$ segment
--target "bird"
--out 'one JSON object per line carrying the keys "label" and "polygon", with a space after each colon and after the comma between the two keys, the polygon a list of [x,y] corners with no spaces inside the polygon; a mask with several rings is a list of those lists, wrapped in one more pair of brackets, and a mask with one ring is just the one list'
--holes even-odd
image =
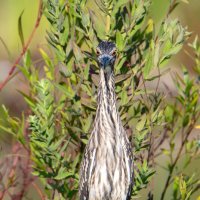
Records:
{"label": "bird", "polygon": [[80,168],[79,193],[80,200],[130,200],[133,186],[133,179],[134,175],[133,171],[133,157],[131,144],[121,121],[117,106],[114,75],[114,66],[117,55],[117,49],[115,43],[108,41],[101,41],[96,48],[96,52],[99,69],[99,80],[97,98],[97,106],[96,113],[90,136],[87,144],[85,148]]}

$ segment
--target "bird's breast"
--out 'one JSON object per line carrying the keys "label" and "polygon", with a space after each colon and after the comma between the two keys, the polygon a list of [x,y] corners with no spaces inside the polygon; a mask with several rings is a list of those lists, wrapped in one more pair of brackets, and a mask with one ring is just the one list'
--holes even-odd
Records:
{"label": "bird's breast", "polygon": [[100,200],[104,199],[115,200],[125,200],[127,193],[130,181],[128,175],[125,153],[123,147],[123,141],[119,138],[114,139],[111,137],[101,142],[101,144],[93,151],[95,155],[93,155],[95,159],[93,162],[89,186],[89,200]]}

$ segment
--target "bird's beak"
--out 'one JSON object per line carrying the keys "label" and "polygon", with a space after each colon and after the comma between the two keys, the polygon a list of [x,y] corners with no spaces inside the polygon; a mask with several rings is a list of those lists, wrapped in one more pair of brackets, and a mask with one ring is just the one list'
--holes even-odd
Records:
{"label": "bird's beak", "polygon": [[111,67],[113,63],[112,62],[112,56],[105,54],[102,55],[98,57],[100,58],[98,58],[100,66],[104,69],[106,69],[106,67]]}

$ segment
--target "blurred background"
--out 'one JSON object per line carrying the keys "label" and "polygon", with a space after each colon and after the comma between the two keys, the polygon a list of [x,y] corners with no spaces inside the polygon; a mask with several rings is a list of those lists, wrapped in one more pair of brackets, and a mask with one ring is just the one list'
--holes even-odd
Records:
{"label": "blurred background", "polygon": [[[19,55],[22,49],[22,47],[18,33],[18,19],[21,13],[24,11],[22,21],[25,42],[27,40],[34,26],[37,15],[38,4],[37,0],[32,1],[28,0],[0,0],[0,82],[2,82],[6,77],[11,67],[15,60]],[[23,79],[18,73],[5,87],[0,93],[0,104],[4,104],[9,110],[12,115],[19,116],[22,111],[26,109],[26,106],[24,101],[18,90],[23,90],[24,86]],[[183,3],[179,5],[173,13],[173,17],[179,19],[183,25],[188,27],[188,31],[193,33],[192,34],[188,41],[193,41],[196,35],[200,35],[200,0],[192,0],[187,3]],[[40,24],[30,46],[32,58],[37,62],[40,58],[40,55],[38,50],[40,47],[44,48],[48,48],[48,45],[45,36],[48,29],[48,24],[44,16],[40,23]],[[193,62],[191,58],[186,54],[186,50],[190,52],[190,49],[186,44],[181,51],[169,64],[170,70],[179,72],[179,68],[183,65],[187,67],[191,73],[193,73],[190,67],[192,66]],[[169,0],[153,0],[153,3],[151,7],[150,15],[154,20],[156,24],[160,23],[168,7]],[[9,134],[4,134],[0,132],[0,151],[7,152],[11,149],[12,139]],[[171,80],[170,73],[164,77],[163,82],[167,82],[171,90],[175,90]],[[155,188],[159,189],[162,185],[162,177],[156,177],[155,178]],[[196,164],[192,166],[187,170],[191,171],[198,170],[200,162],[196,160]],[[0,159],[5,154],[0,152]],[[165,173],[161,170],[161,176]],[[38,61],[39,66],[43,64]]]}

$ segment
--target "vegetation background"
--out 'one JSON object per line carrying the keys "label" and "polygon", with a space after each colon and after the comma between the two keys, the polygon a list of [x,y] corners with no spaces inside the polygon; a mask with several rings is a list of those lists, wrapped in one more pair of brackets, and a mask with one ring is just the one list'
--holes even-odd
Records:
{"label": "vegetation background", "polygon": [[[200,4],[199,0],[184,1],[152,0],[136,1],[129,6],[129,1],[97,1],[97,5],[94,1],[81,1],[44,0],[42,9],[43,13],[40,20],[39,1],[17,0],[0,0],[0,81],[1,87],[0,92],[0,145],[0,199],[77,199],[78,172],[81,155],[88,137],[91,122],[95,112],[95,95],[98,70],[95,60],[95,46],[97,42],[97,36],[101,39],[108,38],[116,42],[119,50],[119,59],[116,65],[116,91],[119,97],[119,108],[123,122],[132,141],[134,148],[136,172],[133,199],[200,199],[199,190],[200,186],[199,153],[200,140],[199,127],[199,103],[200,49],[197,36],[199,35]],[[125,5],[133,15],[129,20],[125,14],[121,14],[123,21],[112,21],[114,6],[119,13],[124,13],[123,9],[119,9]],[[127,36],[121,23],[131,27],[131,20],[135,22],[136,31]],[[23,55],[6,85],[2,85],[22,51]],[[183,27],[188,26],[187,32],[173,19],[178,19]],[[29,38],[32,38],[27,50],[23,53]],[[141,52],[131,48],[134,44]],[[166,22],[166,27],[162,26],[162,22]],[[29,36],[35,30],[33,37]],[[76,37],[71,33],[76,32]],[[161,43],[155,43],[160,39]],[[109,24],[109,20],[114,23]],[[79,90],[76,85],[80,86]]]}

